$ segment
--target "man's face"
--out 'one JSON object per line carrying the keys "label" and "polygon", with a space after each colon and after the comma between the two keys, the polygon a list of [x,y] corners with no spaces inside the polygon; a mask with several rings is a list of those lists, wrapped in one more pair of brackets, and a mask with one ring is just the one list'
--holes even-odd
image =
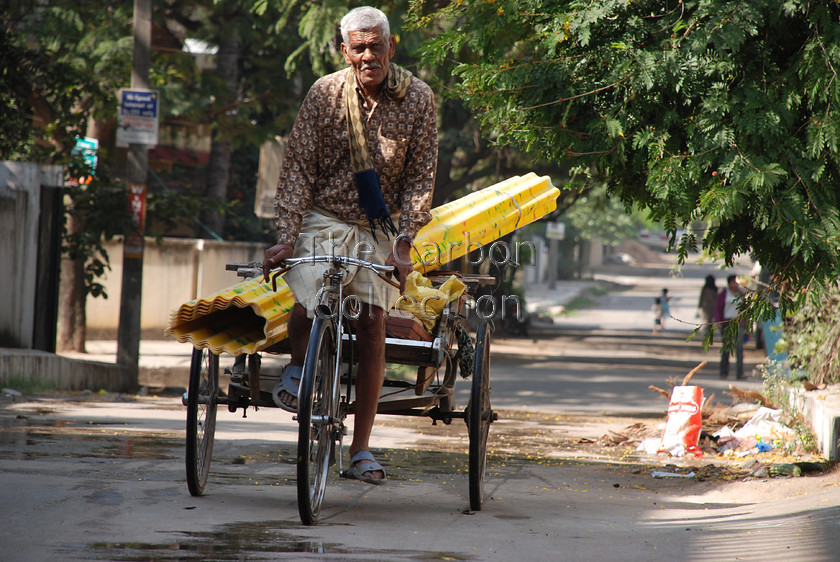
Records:
{"label": "man's face", "polygon": [[736,293],[740,291],[739,285],[737,281],[737,279],[734,279],[729,282],[729,286],[731,293],[735,294]]}
{"label": "man's face", "polygon": [[387,76],[390,58],[395,54],[395,40],[393,35],[386,40],[379,29],[349,32],[349,44],[341,43],[341,50],[347,64],[351,66],[359,82],[369,94],[376,94]]}

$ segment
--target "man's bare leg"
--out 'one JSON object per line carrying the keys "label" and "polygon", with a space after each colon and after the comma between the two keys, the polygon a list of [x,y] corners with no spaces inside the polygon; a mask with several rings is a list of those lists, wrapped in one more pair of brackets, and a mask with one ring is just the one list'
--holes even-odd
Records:
{"label": "man's bare leg", "polygon": [[[353,440],[349,450],[351,457],[358,452],[369,450],[369,439],[375,419],[379,398],[383,384],[385,367],[385,319],[383,310],[379,307],[364,304],[359,319],[356,323],[356,331],[359,354],[356,385],[356,410],[354,418]],[[303,366],[311,328],[312,320],[307,317],[305,307],[295,303],[288,322],[288,330],[292,353],[290,365]],[[281,392],[281,400],[292,407],[297,408],[297,399],[285,392]],[[383,471],[365,472],[365,474],[377,479],[384,478]]]}
{"label": "man's bare leg", "polygon": [[[291,356],[290,365],[302,367],[304,363],[306,351],[308,344],[312,324],[312,320],[308,318],[305,307],[295,302],[287,324],[288,333],[291,347]],[[284,403],[296,409],[297,407],[297,398],[284,391],[280,392],[280,398]]]}
{"label": "man's bare leg", "polygon": [[[356,332],[359,354],[356,385],[356,403],[353,438],[349,451],[351,457],[360,451],[368,451],[370,435],[375,419],[380,395],[384,380],[385,364],[385,316],[381,307],[364,304],[359,319],[356,323]],[[379,479],[385,476],[382,471],[364,473],[368,476]]]}

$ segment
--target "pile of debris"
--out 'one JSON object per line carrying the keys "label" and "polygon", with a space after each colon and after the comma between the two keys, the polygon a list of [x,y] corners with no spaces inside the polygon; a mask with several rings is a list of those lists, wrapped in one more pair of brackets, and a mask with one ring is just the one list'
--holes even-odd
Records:
{"label": "pile of debris", "polygon": [[802,440],[798,432],[782,423],[782,410],[759,392],[741,389],[729,384],[729,392],[723,393],[733,398],[733,404],[729,406],[716,403],[714,394],[704,398],[702,388],[689,384],[693,376],[707,365],[705,360],[688,373],[680,383],[669,379],[670,391],[651,385],[650,389],[669,400],[667,420],[655,427],[642,423],[634,424],[619,432],[610,431],[598,441],[605,446],[633,446],[637,451],[663,458],[715,458],[736,460],[743,459],[754,477],[783,476],[798,476],[805,472],[823,469],[823,464],[816,462],[789,462],[791,454],[800,459],[807,454],[801,447]]}

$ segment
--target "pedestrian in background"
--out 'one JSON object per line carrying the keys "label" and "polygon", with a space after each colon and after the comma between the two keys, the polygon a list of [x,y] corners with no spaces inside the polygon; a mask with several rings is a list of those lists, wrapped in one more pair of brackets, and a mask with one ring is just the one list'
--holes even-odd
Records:
{"label": "pedestrian in background", "polygon": [[654,321],[653,333],[655,334],[661,332],[662,328],[662,312],[661,297],[654,297],[654,303],[651,310],[652,310]]}
{"label": "pedestrian in background", "polygon": [[663,288],[659,298],[661,307],[661,319],[660,321],[661,329],[665,329],[664,328],[666,321],[670,316],[670,308],[669,304],[670,298],[667,288]]}
{"label": "pedestrian in background", "polygon": [[715,313],[715,321],[721,332],[722,340],[722,346],[720,364],[720,379],[727,379],[729,372],[730,355],[734,352],[736,359],[736,379],[744,379],[743,354],[745,329],[743,322],[739,322],[737,339],[734,345],[724,337],[724,330],[738,314],[738,303],[742,299],[744,291],[740,286],[735,275],[728,275],[727,280],[727,286],[720,291],[716,300]]}
{"label": "pedestrian in background", "polygon": [[702,319],[703,325],[703,333],[704,337],[710,333],[714,333],[713,327],[715,307],[718,294],[715,277],[712,274],[705,277],[705,283],[701,290],[698,305],[698,313]]}

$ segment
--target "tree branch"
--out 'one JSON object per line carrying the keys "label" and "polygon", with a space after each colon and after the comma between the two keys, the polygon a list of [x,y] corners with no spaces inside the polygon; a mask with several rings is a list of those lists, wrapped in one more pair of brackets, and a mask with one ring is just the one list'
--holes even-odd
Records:
{"label": "tree branch", "polygon": [[617,85],[630,79],[630,76],[626,76],[620,80],[608,85],[583,93],[568,97],[562,98],[549,102],[528,107],[518,108],[523,111],[526,111],[560,103],[588,96],[611,88],[617,86]]}

